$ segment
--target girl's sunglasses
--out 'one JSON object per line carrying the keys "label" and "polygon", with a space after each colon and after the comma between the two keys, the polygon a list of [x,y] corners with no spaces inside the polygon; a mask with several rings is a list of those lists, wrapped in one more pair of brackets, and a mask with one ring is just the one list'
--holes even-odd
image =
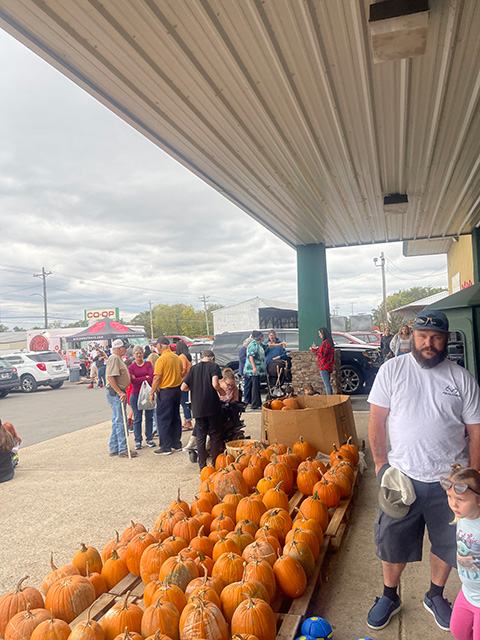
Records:
{"label": "girl's sunglasses", "polygon": [[439,481],[441,486],[445,491],[453,487],[454,492],[458,495],[464,494],[466,490],[469,489],[476,494],[480,496],[480,493],[471,487],[467,483],[457,482],[453,482],[447,478],[441,477]]}

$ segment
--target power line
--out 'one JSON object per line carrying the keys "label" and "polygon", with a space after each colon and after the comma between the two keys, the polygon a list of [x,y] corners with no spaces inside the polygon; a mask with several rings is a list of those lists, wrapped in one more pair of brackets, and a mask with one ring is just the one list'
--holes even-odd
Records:
{"label": "power line", "polygon": [[44,317],[45,329],[48,329],[48,324],[47,303],[47,299],[46,278],[53,273],[51,271],[46,272],[44,267],[42,267],[42,272],[39,274],[33,274],[33,277],[37,277],[42,278],[43,282],[43,289],[44,311]]}

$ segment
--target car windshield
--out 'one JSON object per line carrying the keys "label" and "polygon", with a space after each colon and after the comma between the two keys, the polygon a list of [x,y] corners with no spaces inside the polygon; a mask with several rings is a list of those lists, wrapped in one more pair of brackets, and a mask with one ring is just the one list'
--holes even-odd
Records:
{"label": "car windshield", "polygon": [[12,368],[12,365],[8,362],[6,360],[0,359],[0,368]]}
{"label": "car windshield", "polygon": [[35,362],[45,362],[62,361],[63,359],[57,352],[54,351],[50,352],[42,352],[38,354],[29,354],[27,357]]}

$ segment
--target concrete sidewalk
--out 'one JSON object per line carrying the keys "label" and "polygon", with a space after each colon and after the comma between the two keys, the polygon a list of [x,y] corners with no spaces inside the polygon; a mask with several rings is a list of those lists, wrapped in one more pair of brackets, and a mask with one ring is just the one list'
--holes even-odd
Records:
{"label": "concrete sidewalk", "polygon": [[[159,514],[175,499],[178,487],[186,501],[192,501],[199,486],[198,466],[190,463],[185,452],[166,457],[154,455],[152,449],[143,449],[135,460],[109,458],[108,453],[109,422],[105,422],[45,442],[20,449],[20,464],[12,481],[0,485],[0,595],[12,588],[22,576],[30,575],[28,583],[38,588],[44,575],[48,572],[50,551],[54,551],[56,565],[69,563],[81,542],[102,548],[105,542],[113,537],[117,529],[120,534],[132,519],[150,528]],[[376,595],[381,595],[381,566],[374,553],[373,526],[377,509],[377,486],[370,455],[367,450],[368,469],[364,475],[351,513],[352,517],[338,554],[330,555],[324,578],[312,604],[311,613],[326,617],[333,626],[335,640],[355,640],[362,637],[390,640],[434,640],[451,637],[437,627],[432,616],[423,606],[423,596],[429,585],[428,562],[408,566],[402,580],[401,593],[404,609],[385,630],[377,632],[369,630],[364,619]],[[260,414],[248,413],[244,416],[248,435],[258,439],[260,432]],[[368,414],[355,413],[358,437],[366,438]],[[448,599],[453,600],[460,587],[456,572],[450,579],[446,590]]]}

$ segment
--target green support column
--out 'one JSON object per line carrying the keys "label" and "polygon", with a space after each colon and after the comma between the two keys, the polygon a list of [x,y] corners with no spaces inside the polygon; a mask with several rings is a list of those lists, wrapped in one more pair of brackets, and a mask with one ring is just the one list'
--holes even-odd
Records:
{"label": "green support column", "polygon": [[322,326],[330,328],[330,314],[325,244],[318,244],[300,245],[296,247],[297,251],[298,306],[299,344],[299,349],[303,351],[308,350],[313,342],[319,344],[318,328]]}
{"label": "green support column", "polygon": [[476,228],[471,232],[472,242],[472,252],[473,264],[474,284],[480,284],[480,228]]}

